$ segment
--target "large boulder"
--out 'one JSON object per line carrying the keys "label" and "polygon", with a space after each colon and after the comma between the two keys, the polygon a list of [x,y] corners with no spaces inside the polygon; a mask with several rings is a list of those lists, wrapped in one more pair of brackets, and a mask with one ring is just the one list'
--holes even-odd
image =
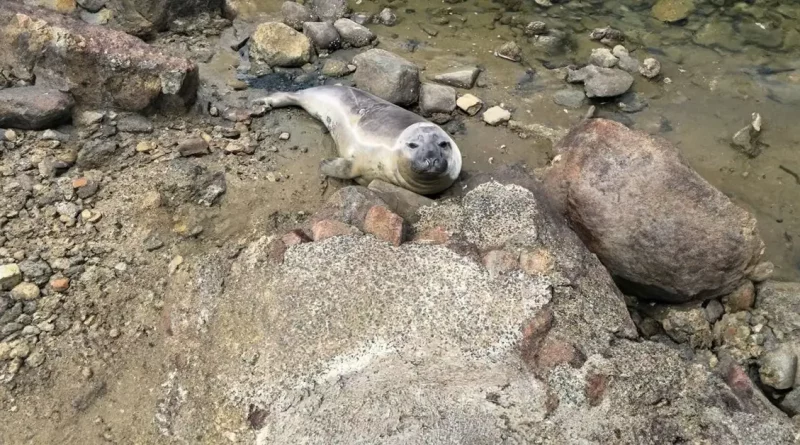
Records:
{"label": "large boulder", "polygon": [[[209,310],[208,340],[233,329],[246,331],[257,360],[226,360],[214,373],[219,388],[244,408],[259,444],[320,443],[622,443],[793,443],[789,418],[772,414],[744,374],[735,374],[730,386],[706,367],[686,361],[676,349],[656,343],[632,341],[636,334],[621,297],[605,269],[541,198],[539,190],[493,182],[470,184],[464,197],[422,208],[423,218],[413,227],[418,237],[434,229],[444,236],[444,244],[413,242],[396,247],[372,236],[350,233],[315,242],[294,242],[279,256],[268,238],[253,242],[239,254]],[[206,396],[203,391],[187,391],[171,420],[175,437],[190,437],[205,420],[198,417]],[[225,342],[198,342],[198,360],[214,357],[235,347]],[[173,336],[181,342],[196,331],[194,324],[173,322]],[[206,271],[199,267],[190,287],[186,295],[201,294]],[[216,325],[215,316],[236,307],[236,326]],[[509,182],[536,185],[523,175]],[[185,383],[191,370],[184,370],[180,377]]]}
{"label": "large boulder", "polygon": [[192,16],[203,13],[217,15],[224,12],[225,0],[78,0],[6,0],[6,3],[11,2],[25,3],[31,5],[37,5],[65,14],[73,13],[78,6],[90,13],[105,13],[109,19],[109,26],[133,35],[144,37],[152,36],[155,32],[167,30],[175,20]]}
{"label": "large boulder", "polygon": [[312,52],[312,44],[307,36],[282,23],[276,22],[267,22],[259,25],[251,37],[250,46],[250,56],[254,61],[264,63],[270,66],[283,67],[295,67],[304,65],[310,61]]}
{"label": "large boulder", "polygon": [[764,246],[756,228],[756,219],[707,182],[689,166],[676,149],[666,141],[627,128],[620,123],[601,119],[590,119],[576,126],[557,147],[561,159],[545,172],[545,180],[557,204],[586,244],[601,260],[626,290],[644,298],[672,302],[682,302],[713,297],[730,293],[742,284],[763,253]]}
{"label": "large boulder", "polygon": [[33,86],[29,87],[12,88],[0,90],[0,128],[7,127],[28,130],[43,130],[59,124],[69,120],[74,101],[70,95],[56,90]]}
{"label": "large boulder", "polygon": [[414,104],[418,100],[420,89],[419,68],[404,58],[382,49],[371,49],[356,56],[353,61],[357,68],[354,77],[356,85],[361,89],[397,105],[406,106]]}
{"label": "large boulder", "polygon": [[0,66],[8,67],[16,78],[35,80],[36,86],[69,91],[79,106],[110,107],[131,111],[138,111],[155,108],[170,109],[182,109],[194,103],[199,80],[197,66],[189,60],[167,56],[139,39],[121,32],[98,26],[93,26],[60,14],[7,3],[0,11],[0,54]]}

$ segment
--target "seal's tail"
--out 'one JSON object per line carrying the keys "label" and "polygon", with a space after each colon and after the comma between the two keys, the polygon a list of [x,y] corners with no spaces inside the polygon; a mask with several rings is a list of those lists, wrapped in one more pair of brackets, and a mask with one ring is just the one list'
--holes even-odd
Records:
{"label": "seal's tail", "polygon": [[264,105],[271,109],[274,108],[279,108],[291,106],[298,106],[299,104],[298,100],[299,98],[296,93],[284,92],[276,92],[262,98],[254,100],[254,103]]}

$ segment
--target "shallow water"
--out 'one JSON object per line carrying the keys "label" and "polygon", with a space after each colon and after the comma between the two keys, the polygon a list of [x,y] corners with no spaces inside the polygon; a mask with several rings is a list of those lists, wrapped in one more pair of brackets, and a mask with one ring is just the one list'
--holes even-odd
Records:
{"label": "shallow water", "polygon": [[[368,25],[380,38],[380,47],[393,51],[425,68],[423,78],[454,66],[477,64],[485,69],[474,91],[489,106],[502,103],[513,111],[511,119],[567,129],[589,109],[568,110],[553,103],[553,93],[568,86],[553,68],[586,62],[591,49],[603,46],[588,38],[592,28],[611,26],[626,33],[625,47],[640,61],[653,55],[662,63],[662,76],[652,81],[637,75],[632,91],[642,94],[648,106],[638,113],[621,113],[617,101],[595,102],[601,113],[671,140],[705,178],[756,216],[767,247],[767,258],[776,264],[776,278],[800,281],[800,181],[791,174],[800,170],[800,2],[757,1],[751,4],[721,0],[696,1],[694,11],[677,24],[665,24],[652,16],[652,1],[571,1],[546,8],[529,1],[506,0],[502,3],[480,0],[452,3],[411,0],[389,2],[399,18],[396,26]],[[507,130],[489,127],[474,118],[466,120],[466,134],[455,136],[466,158],[465,170],[483,170],[504,162],[523,161],[533,168],[543,166],[552,155],[552,142],[540,137],[521,138]],[[730,145],[732,135],[750,122],[753,111],[763,117],[763,153],[752,159]],[[547,50],[523,34],[524,25],[536,19],[568,35],[563,51]],[[247,22],[280,19],[280,0],[247,0],[241,4],[241,15]],[[514,39],[524,51],[521,64],[495,57],[493,51],[500,45]],[[378,13],[386,3],[350,2],[354,12]]]}

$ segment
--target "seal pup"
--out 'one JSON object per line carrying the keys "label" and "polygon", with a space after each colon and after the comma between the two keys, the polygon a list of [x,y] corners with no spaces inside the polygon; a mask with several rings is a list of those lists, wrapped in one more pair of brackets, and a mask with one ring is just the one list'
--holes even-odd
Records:
{"label": "seal pup", "polygon": [[264,105],[269,109],[292,106],[301,107],[325,125],[336,143],[339,157],[322,160],[320,170],[324,175],[341,179],[352,179],[365,186],[375,179],[380,179],[423,195],[436,194],[450,187],[460,174],[463,159],[454,140],[441,128],[416,114],[361,90],[342,86],[318,86],[294,92],[276,92],[253,102]]}

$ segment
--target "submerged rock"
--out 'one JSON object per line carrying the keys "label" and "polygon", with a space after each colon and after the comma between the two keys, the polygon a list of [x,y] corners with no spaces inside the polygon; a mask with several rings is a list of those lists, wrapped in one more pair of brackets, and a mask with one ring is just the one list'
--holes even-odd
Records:
{"label": "submerged rock", "polygon": [[394,26],[397,22],[397,17],[393,10],[389,8],[385,8],[377,15],[377,21],[381,24],[387,26]]}
{"label": "submerged rock", "polygon": [[608,120],[592,119],[578,125],[557,147],[562,159],[546,172],[545,180],[555,200],[589,248],[596,253],[625,289],[643,298],[672,302],[683,302],[728,294],[740,286],[749,272],[758,264],[764,248],[753,216],[735,205],[722,193],[707,182],[688,165],[676,149],[665,141],[627,128],[623,125]]}
{"label": "submerged rock", "polygon": [[613,55],[619,59],[617,63],[617,67],[625,71],[630,73],[634,73],[639,72],[640,66],[639,61],[635,58],[631,56],[628,51],[625,47],[620,45],[616,45],[613,49]]}
{"label": "submerged rock", "polygon": [[521,49],[516,42],[512,41],[505,43],[497,48],[494,53],[497,57],[516,62],[519,62],[521,59],[522,53]]}
{"label": "submerged rock", "polygon": [[661,70],[661,64],[657,59],[653,58],[646,58],[642,63],[639,69],[640,74],[648,79],[652,79],[656,77],[660,74]]}
{"label": "submerged rock", "polygon": [[733,24],[718,18],[710,21],[701,27],[693,36],[694,43],[703,46],[715,48],[717,47],[731,51],[741,51],[743,48],[743,38],[735,31]]}
{"label": "submerged rock", "polygon": [[71,96],[54,89],[50,89],[34,86],[4,89],[0,90],[0,128],[13,128],[25,130],[43,130],[57,125],[69,120],[74,102]]}
{"label": "submerged rock", "polygon": [[751,158],[754,158],[760,155],[763,149],[763,145],[760,141],[761,130],[762,126],[762,119],[760,113],[752,113],[752,119],[751,123],[734,134],[731,142],[733,146]]}
{"label": "submerged rock", "polygon": [[666,22],[677,22],[686,19],[694,10],[694,0],[659,0],[652,6],[652,14],[657,19]]}
{"label": "submerged rock", "polygon": [[614,67],[618,63],[619,59],[607,48],[596,48],[592,50],[589,60],[589,63],[593,65],[601,67],[608,68]]}
{"label": "submerged rock", "polygon": [[563,89],[565,90],[560,90],[553,94],[553,99],[554,103],[569,108],[576,109],[582,107],[586,102],[586,96],[583,91],[572,89]]}
{"label": "submerged rock", "polygon": [[534,21],[527,24],[524,29],[524,34],[529,37],[537,35],[542,35],[547,33],[547,27],[546,23],[539,21]]}

